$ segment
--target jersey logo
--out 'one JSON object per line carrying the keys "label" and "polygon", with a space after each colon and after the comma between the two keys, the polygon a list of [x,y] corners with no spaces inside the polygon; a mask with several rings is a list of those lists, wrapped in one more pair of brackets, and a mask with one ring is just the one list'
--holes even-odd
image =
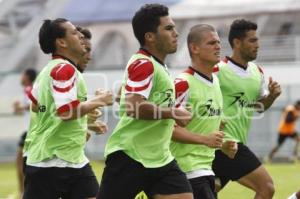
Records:
{"label": "jersey logo", "polygon": [[160,105],[166,103],[167,103],[167,106],[170,107],[174,106],[175,102],[172,96],[173,94],[173,89],[168,89],[162,92],[159,92],[160,97],[163,99],[161,103],[158,104]]}
{"label": "jersey logo", "polygon": [[40,105],[38,108],[39,112],[44,113],[42,112],[46,112],[46,106],[44,105]]}
{"label": "jersey logo", "polygon": [[210,99],[205,103],[204,108],[205,106],[205,112],[200,116],[204,116],[207,115],[209,117],[216,116],[220,116],[221,114],[221,108],[214,108],[212,105],[213,101],[214,100]]}
{"label": "jersey logo", "polygon": [[245,98],[244,100],[245,96],[244,98],[245,93],[244,92],[240,92],[236,93],[230,96],[234,98],[233,102],[229,105],[229,107],[237,103],[238,106],[242,108],[254,108],[256,106],[256,102],[248,102]]}

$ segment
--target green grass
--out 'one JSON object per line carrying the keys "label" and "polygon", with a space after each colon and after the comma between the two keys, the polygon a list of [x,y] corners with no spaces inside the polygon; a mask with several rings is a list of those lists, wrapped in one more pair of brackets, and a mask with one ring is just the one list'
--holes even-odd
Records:
{"label": "green grass", "polygon": [[[299,163],[294,163],[296,164],[269,164],[265,165],[266,168],[270,174],[273,179],[275,187],[275,194],[273,198],[274,199],[285,199],[294,192],[300,189],[299,174],[298,176],[300,167]],[[232,182],[227,186],[220,192],[219,197],[221,199],[250,199],[254,197],[254,193],[250,190],[246,188],[243,187],[237,183],[233,182]]]}
{"label": "green grass", "polygon": [[[299,175],[300,167],[299,162],[294,164],[269,164],[265,165],[267,169],[271,175],[274,181],[276,191],[275,195],[273,199],[284,199],[288,197],[292,193],[299,189],[300,189]],[[0,164],[0,199],[7,198],[12,195],[17,196],[17,180],[16,176],[15,167],[11,162],[7,164]],[[255,194],[251,191],[234,182],[231,182],[221,191],[219,195],[219,199],[252,199]],[[103,170],[103,162],[97,162],[93,161],[92,166],[98,178],[99,178]]]}

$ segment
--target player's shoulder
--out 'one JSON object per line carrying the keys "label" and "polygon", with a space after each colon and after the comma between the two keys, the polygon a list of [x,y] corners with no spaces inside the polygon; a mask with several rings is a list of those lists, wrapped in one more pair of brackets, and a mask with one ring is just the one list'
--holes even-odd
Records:
{"label": "player's shoulder", "polygon": [[213,72],[214,74],[218,74],[222,68],[227,66],[228,64],[228,58],[226,57],[219,62],[213,67]]}
{"label": "player's shoulder", "polygon": [[131,64],[129,64],[127,71],[128,71],[128,75],[131,80],[138,81],[142,80],[150,76],[154,73],[154,68],[153,64],[150,60],[142,58],[134,60]]}
{"label": "player's shoulder", "polygon": [[257,65],[257,67],[259,71],[262,75],[264,74],[264,70],[262,66],[261,65]]}
{"label": "player's shoulder", "polygon": [[263,76],[264,74],[264,70],[262,66],[257,64],[253,62],[249,62],[248,65],[248,66],[253,67],[253,68],[258,70]]}
{"label": "player's shoulder", "polygon": [[76,69],[72,64],[68,63],[60,63],[58,64],[52,68],[51,73],[50,71],[50,75],[54,80],[61,81],[66,81],[72,78],[76,73]]}
{"label": "player's shoulder", "polygon": [[175,77],[174,83],[175,87],[176,95],[179,94],[180,96],[180,93],[183,93],[189,89],[189,85],[187,80],[185,78],[181,77],[177,77],[176,79]]}

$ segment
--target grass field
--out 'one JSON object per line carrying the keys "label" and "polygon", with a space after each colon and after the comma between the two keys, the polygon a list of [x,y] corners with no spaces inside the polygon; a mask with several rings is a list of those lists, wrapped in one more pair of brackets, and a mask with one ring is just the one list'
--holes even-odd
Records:
{"label": "grass field", "polygon": [[[299,189],[300,189],[300,180],[299,182],[300,165],[298,162],[293,164],[269,164],[265,165],[267,169],[270,173],[273,178],[275,185],[276,192],[274,198],[275,199],[285,199],[292,193]],[[17,198],[17,182],[15,168],[14,164],[9,163],[5,164],[0,164],[0,199],[12,199]],[[221,191],[219,195],[219,199],[253,199],[254,193],[248,189],[244,188],[238,184],[233,182],[228,185],[225,189]],[[92,166],[98,178],[102,172],[103,168],[103,162],[92,162]]]}

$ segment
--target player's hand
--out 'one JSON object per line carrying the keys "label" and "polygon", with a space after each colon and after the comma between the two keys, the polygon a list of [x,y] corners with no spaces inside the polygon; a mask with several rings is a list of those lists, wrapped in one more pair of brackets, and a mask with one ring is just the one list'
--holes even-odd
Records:
{"label": "player's hand", "polygon": [[219,129],[220,131],[224,131],[225,127],[227,123],[225,120],[222,120],[220,124]]}
{"label": "player's hand", "polygon": [[274,81],[272,77],[269,77],[269,82],[268,86],[269,94],[271,97],[275,99],[276,98],[281,94],[281,88],[278,82]]}
{"label": "player's hand", "polygon": [[94,123],[98,118],[102,116],[102,112],[101,112],[100,108],[98,108],[93,110],[87,114],[87,120],[88,124]]}
{"label": "player's hand", "polygon": [[99,101],[101,101],[102,102],[104,106],[109,106],[113,104],[113,96],[111,91],[109,91],[102,89],[97,89],[95,92],[96,97],[98,97]]}
{"label": "player's hand", "polygon": [[86,142],[90,139],[91,135],[88,131],[86,134]]}
{"label": "player's hand", "polygon": [[233,159],[235,156],[237,152],[238,148],[237,142],[233,141],[229,141],[229,140],[225,142],[224,142],[221,149],[224,154],[226,154],[229,158]]}
{"label": "player's hand", "polygon": [[221,148],[222,146],[224,136],[224,132],[220,131],[215,131],[217,132],[214,132],[206,136],[206,138],[205,145],[211,148]]}
{"label": "player's hand", "polygon": [[100,121],[96,121],[96,122],[89,124],[88,125],[88,129],[94,132],[96,133],[94,134],[103,134],[107,132],[108,128],[106,124],[104,122]]}
{"label": "player's hand", "polygon": [[190,112],[183,108],[175,108],[173,111],[173,119],[175,120],[176,124],[182,127],[184,127],[190,122],[192,118],[192,114]]}
{"label": "player's hand", "polygon": [[22,115],[24,110],[23,109],[23,108],[20,101],[16,101],[13,103],[14,113],[14,114],[18,115]]}

